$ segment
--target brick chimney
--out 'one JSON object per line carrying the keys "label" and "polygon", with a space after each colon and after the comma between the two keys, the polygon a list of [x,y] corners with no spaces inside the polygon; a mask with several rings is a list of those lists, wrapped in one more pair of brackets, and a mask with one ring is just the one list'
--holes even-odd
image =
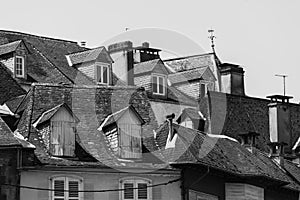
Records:
{"label": "brick chimney", "polygon": [[289,101],[292,97],[288,96],[278,95],[273,95],[271,96],[266,96],[272,101],[268,104],[269,110],[269,121],[270,141],[272,142],[283,143],[287,144],[286,152],[291,152],[292,147],[291,146],[291,132],[290,134],[291,129],[290,110],[289,105]]}
{"label": "brick chimney", "polygon": [[259,135],[259,133],[253,132],[249,132],[247,133],[239,134],[239,136],[241,139],[241,145],[242,145],[248,150],[252,153],[253,151],[253,147],[255,147],[256,143],[256,139]]}
{"label": "brick chimney", "polygon": [[244,86],[244,72],[243,68],[238,65],[227,63],[222,63],[219,68],[221,77],[221,91],[225,93],[231,94],[244,96],[245,95]]}

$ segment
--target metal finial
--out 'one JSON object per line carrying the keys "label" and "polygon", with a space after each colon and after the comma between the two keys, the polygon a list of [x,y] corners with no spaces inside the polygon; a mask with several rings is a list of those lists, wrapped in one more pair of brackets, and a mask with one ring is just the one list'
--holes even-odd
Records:
{"label": "metal finial", "polygon": [[209,29],[208,31],[209,35],[208,37],[211,41],[211,46],[214,53],[215,53],[215,49],[214,46],[215,48],[214,42],[214,38],[215,40],[216,36],[214,36],[214,30],[213,29]]}
{"label": "metal finial", "polygon": [[283,79],[283,96],[285,96],[286,92],[286,82],[285,84],[286,77],[289,77],[287,75],[277,74],[275,74],[275,76],[280,77],[284,78]]}

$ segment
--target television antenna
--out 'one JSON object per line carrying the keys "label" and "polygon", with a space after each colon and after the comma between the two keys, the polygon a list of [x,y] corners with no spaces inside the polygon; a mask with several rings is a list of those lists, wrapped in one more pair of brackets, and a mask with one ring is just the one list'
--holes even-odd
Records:
{"label": "television antenna", "polygon": [[284,97],[286,93],[286,77],[289,77],[287,75],[279,74],[275,74],[275,76],[283,78],[283,93]]}

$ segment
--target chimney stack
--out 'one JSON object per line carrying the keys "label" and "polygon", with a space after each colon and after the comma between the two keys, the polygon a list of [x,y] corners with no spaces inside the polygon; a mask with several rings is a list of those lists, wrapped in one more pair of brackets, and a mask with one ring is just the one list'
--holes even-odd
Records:
{"label": "chimney stack", "polygon": [[222,63],[219,68],[220,69],[221,81],[221,92],[231,94],[243,96],[245,95],[244,86],[244,72],[243,68],[238,65],[227,63]]}
{"label": "chimney stack", "polygon": [[278,143],[283,143],[287,144],[287,148],[286,150],[287,152],[291,152],[292,147],[291,146],[291,132],[290,134],[291,128],[290,112],[289,105],[289,99],[293,98],[292,97],[288,96],[277,95],[273,95],[271,96],[267,96],[268,99],[269,97],[271,101],[272,102],[268,104],[269,110],[269,122],[270,140],[273,144],[273,142]]}
{"label": "chimney stack", "polygon": [[241,145],[242,145],[248,150],[252,153],[253,151],[253,147],[255,147],[256,143],[256,138],[261,134],[254,132],[249,132],[247,133],[239,134],[239,135],[241,139]]}
{"label": "chimney stack", "polygon": [[172,140],[174,136],[173,123],[174,117],[175,119],[175,114],[173,113],[171,114],[166,116],[166,118],[168,122],[169,128],[169,132],[170,138],[168,139]]}
{"label": "chimney stack", "polygon": [[284,148],[287,144],[283,142],[270,142],[269,144],[268,142],[269,149],[270,147],[270,152],[269,156],[281,166],[285,165],[284,164]]}

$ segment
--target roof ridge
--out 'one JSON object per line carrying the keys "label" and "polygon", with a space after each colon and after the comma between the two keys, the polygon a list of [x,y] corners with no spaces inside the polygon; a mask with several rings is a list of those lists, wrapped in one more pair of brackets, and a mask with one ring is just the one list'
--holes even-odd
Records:
{"label": "roof ridge", "polygon": [[206,68],[206,69],[210,67],[208,66],[204,66],[202,67],[192,68],[186,69],[182,71],[177,71],[173,73],[169,74],[172,76],[178,75],[178,74],[182,73],[186,73],[194,70],[198,70]]}
{"label": "roof ridge", "polygon": [[134,86],[121,86],[117,85],[113,86],[103,85],[81,85],[69,84],[51,83],[33,83],[30,85],[35,86],[40,86],[57,87],[74,88],[82,89],[86,88],[87,89],[99,88],[116,89],[138,89],[142,87]]}
{"label": "roof ridge", "polygon": [[67,56],[68,56],[76,54],[84,53],[90,51],[96,50],[101,48],[105,48],[105,46],[98,46],[100,47],[92,48],[87,48],[84,50],[80,50],[82,51],[75,52],[68,54],[64,55]]}
{"label": "roof ridge", "polygon": [[165,62],[170,61],[179,60],[183,59],[196,57],[199,56],[213,55],[215,53],[202,53],[204,54],[199,54],[187,56],[178,57],[169,59],[163,60],[164,62],[167,61]]}
{"label": "roof ridge", "polygon": [[0,30],[0,32],[13,34],[18,35],[23,35],[27,36],[41,38],[39,39],[51,40],[63,42],[65,42],[77,44],[77,42],[69,40],[61,39],[54,38],[43,36],[36,35],[28,33],[21,32],[17,31],[4,30]]}

